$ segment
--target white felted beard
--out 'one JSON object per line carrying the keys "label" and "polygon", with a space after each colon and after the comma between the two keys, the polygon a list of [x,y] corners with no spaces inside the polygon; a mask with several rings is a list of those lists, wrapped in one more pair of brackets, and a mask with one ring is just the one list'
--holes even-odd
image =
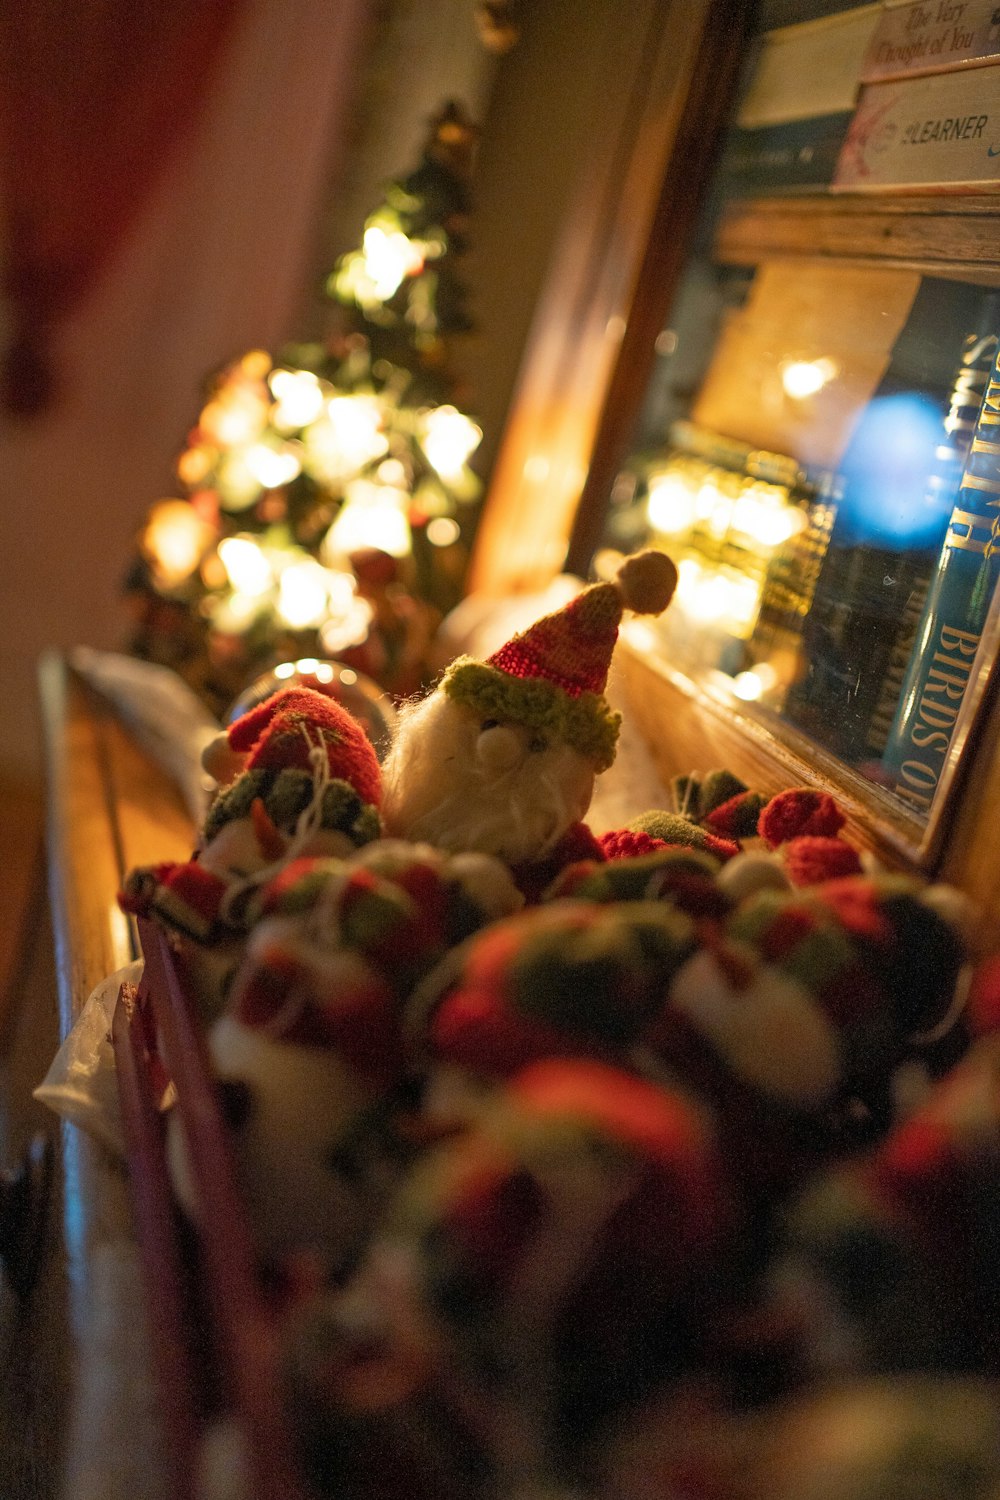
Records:
{"label": "white felted beard", "polygon": [[480,852],[514,863],[541,858],[551,850],[569,827],[584,817],[591,799],[595,774],[591,762],[565,743],[555,740],[543,748],[528,748],[542,737],[518,725],[507,726],[522,744],[514,763],[498,766],[480,753],[481,717],[438,690],[421,702],[402,711],[393,747],[382,767],[384,825],[389,836],[426,841],[445,852]]}

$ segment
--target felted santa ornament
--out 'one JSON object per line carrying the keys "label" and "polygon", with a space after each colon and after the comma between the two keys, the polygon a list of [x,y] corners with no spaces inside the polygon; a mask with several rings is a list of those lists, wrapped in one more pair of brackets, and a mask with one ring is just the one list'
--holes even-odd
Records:
{"label": "felted santa ornament", "polygon": [[380,772],[374,750],[358,723],[340,706],[322,694],[306,689],[292,689],[276,694],[230,727],[230,741],[245,752],[244,769],[213,803],[206,818],[199,847],[191,861],[138,868],[130,872],[118,900],[126,911],[155,918],[201,942],[212,942],[222,925],[243,925],[228,898],[235,884],[252,883],[255,876],[294,855],[345,855],[379,835]]}
{"label": "felted santa ornament", "polygon": [[408,1032],[428,1071],[423,1106],[426,1115],[449,1126],[474,1118],[489,1101],[495,1087],[525,1065],[546,1058],[593,1058],[624,1064],[628,1048],[660,1009],[672,977],[697,946],[695,923],[686,914],[650,900],[608,905],[578,899],[530,907],[505,921],[495,923],[453,953],[414,994],[408,1010]]}
{"label": "felted santa ornament", "polygon": [[[202,862],[218,863],[218,849],[240,844],[238,834],[247,834],[244,862],[274,863],[294,842],[296,854],[344,855],[379,835],[378,805],[381,797],[381,775],[374,748],[358,722],[341,706],[325,695],[307,688],[291,688],[278,693],[235,722],[228,730],[229,746],[245,755],[243,771],[214,801],[205,823]],[[253,805],[259,801],[267,820]],[[274,827],[273,837],[266,832],[268,822]]]}
{"label": "felted santa ornament", "polygon": [[[705,1309],[715,1294],[713,1271],[732,1224],[711,1128],[695,1104],[612,1067],[581,1059],[538,1062],[513,1077],[472,1129],[443,1142],[416,1162],[400,1186],[342,1299],[341,1376],[325,1378],[336,1397],[335,1417],[371,1415],[404,1401],[416,1416],[420,1391],[464,1412],[488,1462],[483,1493],[535,1496],[575,1493],[586,1448],[600,1422],[639,1400],[657,1379],[670,1378],[691,1354]],[[371,1306],[380,1344],[378,1383],[364,1382],[349,1368],[351,1328],[366,1329],[365,1306]]]}
{"label": "felted santa ornament", "polygon": [[505,859],[535,895],[570,858],[602,857],[596,840],[582,822],[589,807],[595,776],[612,765],[621,720],[603,695],[623,610],[658,615],[668,605],[676,584],[676,568],[664,554],[650,551],[627,559],[614,579],[588,587],[566,605],[515,636],[484,662],[464,656],[452,663],[431,695],[402,713],[396,737],[383,768],[383,816],[390,835],[428,842],[448,851],[475,850]]}
{"label": "felted santa ornament", "polygon": [[794,1287],[803,1362],[821,1378],[893,1374],[916,1369],[974,1374],[996,1382],[1000,1375],[997,1321],[1000,1314],[1000,1260],[997,1255],[997,1228],[1000,1199],[1000,1036],[994,1033],[979,1037],[953,1068],[935,1083],[920,1108],[899,1123],[871,1155],[817,1176],[781,1219],[768,1282],[778,1297],[786,1287]]}
{"label": "felted santa ornament", "polygon": [[150,917],[175,934],[203,1015],[211,1020],[221,1007],[248,924],[248,907],[254,892],[289,859],[311,855],[344,856],[379,835],[380,772],[375,752],[360,726],[345,709],[324,695],[308,689],[288,689],[273,696],[230,727],[230,738],[246,757],[243,771],[214,801],[207,816],[198,849],[190,860],[133,868],[119,893],[119,904],[129,913]]}
{"label": "felted santa ornament", "polygon": [[[279,1264],[285,1256],[308,1253],[325,1274],[336,1275],[358,1249],[377,1212],[389,1097],[403,1072],[397,998],[390,984],[361,953],[343,944],[324,948],[295,941],[285,919],[267,918],[256,925],[247,940],[225,1010],[208,1032],[208,1050],[230,1143],[234,1168],[259,1256],[264,1264]],[[197,1201],[191,1188],[183,1129],[172,1116],[168,1129],[168,1158],[178,1199],[197,1218]]]}
{"label": "felted santa ornament", "polygon": [[304,858],[290,862],[262,888],[253,903],[253,916],[260,927],[281,935],[281,947],[287,955],[295,954],[298,965],[315,970],[317,988],[322,991],[322,966],[326,956],[349,950],[364,958],[403,1004],[415,984],[455,945],[494,919],[515,912],[523,903],[505,866],[485,856],[448,856],[428,846],[389,840],[372,843],[350,860]]}

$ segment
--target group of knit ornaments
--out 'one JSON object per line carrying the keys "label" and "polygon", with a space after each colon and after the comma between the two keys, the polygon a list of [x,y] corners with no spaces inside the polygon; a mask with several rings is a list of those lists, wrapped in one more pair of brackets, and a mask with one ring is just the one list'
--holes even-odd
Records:
{"label": "group of knit ornaments", "polygon": [[[669,562],[647,553],[510,641],[486,661],[457,660],[426,699],[407,710],[384,766],[341,707],[305,687],[283,691],[234,724],[207,757],[222,783],[194,859],[132,872],[120,901],[166,927],[205,1026],[235,1165],[267,1283],[281,1308],[287,1404],[310,1486],[339,1500],[408,1496],[415,1500],[523,1500],[564,1495],[665,1500],[927,1500],[1000,1495],[1000,1341],[1000,963],[970,959],[967,912],[955,891],[863,870],[831,797],[799,788],[766,800],[722,772],[678,785],[678,807],[598,837],[584,823],[595,775],[611,765],[618,725],[603,690],[623,608],[662,609],[675,582]],[[181,1130],[167,1124],[177,1195],[197,1221]]]}

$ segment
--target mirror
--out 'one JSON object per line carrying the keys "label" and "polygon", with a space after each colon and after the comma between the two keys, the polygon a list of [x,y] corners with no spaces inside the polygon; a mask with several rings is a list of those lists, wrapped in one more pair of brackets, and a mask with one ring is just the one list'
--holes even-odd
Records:
{"label": "mirror", "polygon": [[1000,502],[1000,291],[986,284],[893,266],[775,255],[749,267],[721,264],[708,252],[694,256],[667,327],[662,331],[631,458],[614,488],[605,541],[615,551],[657,544],[676,558],[681,576],[676,600],[658,628],[658,646],[675,667],[693,678],[721,685],[771,719],[777,731],[804,735],[923,821],[951,774],[977,698],[998,570],[993,520]]}

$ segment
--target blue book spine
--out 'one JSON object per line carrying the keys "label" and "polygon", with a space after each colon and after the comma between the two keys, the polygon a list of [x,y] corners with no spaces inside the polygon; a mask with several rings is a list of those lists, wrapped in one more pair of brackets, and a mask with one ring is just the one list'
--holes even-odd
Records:
{"label": "blue book spine", "polygon": [[920,813],[927,814],[935,796],[974,671],[982,634],[1000,573],[1000,353],[998,349],[979,413],[964,471],[922,617],[897,712],[882,761],[885,782],[899,798]]}

